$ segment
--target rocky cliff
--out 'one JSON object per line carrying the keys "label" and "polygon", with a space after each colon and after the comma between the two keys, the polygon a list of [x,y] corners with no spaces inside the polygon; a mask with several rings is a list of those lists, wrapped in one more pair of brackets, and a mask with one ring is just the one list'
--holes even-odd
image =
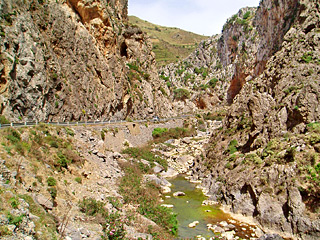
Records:
{"label": "rocky cliff", "polygon": [[163,112],[169,114],[167,101],[161,92],[152,89],[158,89],[160,84],[156,73],[154,56],[152,52],[152,46],[148,39],[139,28],[127,26],[127,0],[97,1],[76,0],[60,1],[42,0],[36,1],[26,0],[23,5],[20,1],[9,1],[1,1],[0,6],[1,56],[0,62],[1,84],[1,114],[12,120],[67,121],[91,119],[109,119],[144,118],[155,113],[159,114]]}
{"label": "rocky cliff", "polygon": [[269,58],[280,49],[284,36],[293,23],[297,12],[298,0],[292,1],[262,1],[258,8],[243,8],[236,14],[229,18],[223,28],[222,34],[214,36],[204,41],[199,45],[197,50],[187,58],[180,62],[166,66],[160,70],[160,76],[170,84],[172,91],[172,98],[174,98],[174,87],[187,89],[190,93],[190,101],[199,109],[204,109],[211,110],[220,105],[230,104],[246,82],[262,73]]}
{"label": "rocky cliff", "polygon": [[244,41],[246,48],[255,53],[245,61],[240,60],[247,55],[229,52],[230,46],[234,45],[233,49],[240,47],[234,43],[244,36],[243,30],[234,32],[226,25],[223,33],[230,36],[220,38],[218,45],[224,50],[220,56],[221,61],[224,65],[233,64],[234,73],[227,93],[229,103],[233,103],[229,109],[222,128],[214,133],[207,147],[206,157],[197,161],[194,166],[194,174],[203,180],[203,185],[209,189],[214,199],[229,205],[232,211],[255,217],[263,226],[283,233],[298,239],[320,239],[319,198],[320,165],[319,160],[319,123],[320,118],[319,109],[319,42],[320,38],[319,31],[319,3],[315,1],[273,1],[263,0],[257,10],[253,24],[256,28],[257,44],[249,45]]}

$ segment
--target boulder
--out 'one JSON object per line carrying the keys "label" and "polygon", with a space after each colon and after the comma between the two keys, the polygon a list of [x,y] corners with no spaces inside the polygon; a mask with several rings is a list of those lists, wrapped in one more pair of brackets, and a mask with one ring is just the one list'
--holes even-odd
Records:
{"label": "boulder", "polygon": [[187,226],[190,228],[195,228],[199,223],[199,221],[195,221],[191,223]]}
{"label": "boulder", "polygon": [[259,240],[283,240],[283,239],[280,235],[276,234],[267,234],[259,238]]}
{"label": "boulder", "polygon": [[184,196],[187,195],[183,192],[180,191],[173,193],[173,196],[176,197],[180,196]]}
{"label": "boulder", "polygon": [[37,194],[34,199],[35,201],[47,210],[52,210],[53,208],[53,202],[52,204],[51,198],[48,198],[40,194]]}

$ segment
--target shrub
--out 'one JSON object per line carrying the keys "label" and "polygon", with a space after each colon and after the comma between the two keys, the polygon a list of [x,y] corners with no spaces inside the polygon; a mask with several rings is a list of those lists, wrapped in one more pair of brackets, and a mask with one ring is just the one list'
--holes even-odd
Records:
{"label": "shrub", "polygon": [[320,143],[320,134],[314,133],[313,133],[309,136],[309,140],[311,145],[316,145],[314,144]]}
{"label": "shrub", "polygon": [[164,159],[158,156],[157,156],[153,153],[152,153],[148,147],[144,147],[140,148],[136,147],[131,147],[133,148],[128,148],[122,151],[122,153],[131,155],[134,158],[139,159],[143,159],[148,161],[151,163],[157,162],[158,163],[166,169],[167,169],[167,161]]}
{"label": "shrub", "polygon": [[237,140],[231,140],[228,146],[227,151],[229,154],[232,154],[238,151],[236,147],[238,143]]}
{"label": "shrub", "polygon": [[251,16],[251,12],[249,11],[248,11],[244,14],[243,19],[247,19]]}
{"label": "shrub", "polygon": [[56,180],[52,177],[48,177],[47,182],[48,186],[56,186]]}
{"label": "shrub", "polygon": [[307,127],[308,131],[313,132],[315,132],[320,133],[320,123],[318,122],[315,122],[307,124]]}
{"label": "shrub", "polygon": [[211,79],[208,83],[208,84],[212,89],[215,88],[216,85],[218,81],[218,79],[215,78]]}
{"label": "shrub", "polygon": [[47,189],[51,196],[53,200],[56,198],[57,194],[57,189],[53,187]]}
{"label": "shrub", "polygon": [[19,227],[20,223],[23,221],[23,217],[25,216],[24,214],[17,216],[15,216],[10,213],[8,213],[7,218],[8,218],[9,224],[16,225],[14,226]]}
{"label": "shrub", "polygon": [[301,59],[303,61],[306,63],[308,63],[312,62],[313,58],[313,52],[306,52],[308,53],[304,53]]}
{"label": "shrub", "polygon": [[20,132],[19,134],[16,130],[10,129],[9,132],[10,132],[9,135],[6,136],[6,137],[10,142],[14,144],[20,142],[21,140]]}
{"label": "shrub", "polygon": [[163,133],[168,132],[168,129],[166,128],[155,128],[152,133],[152,136],[155,138],[160,137]]}
{"label": "shrub", "polygon": [[56,141],[52,140],[52,142],[51,140],[49,144],[51,147],[58,148],[59,147],[58,143]]}
{"label": "shrub", "polygon": [[20,203],[17,198],[13,197],[12,196],[9,200],[11,206],[16,209],[16,207],[17,209]]}
{"label": "shrub", "polygon": [[7,120],[5,116],[1,115],[0,116],[0,124],[8,124],[11,122]]}
{"label": "shrub", "polygon": [[76,177],[75,180],[77,183],[81,184],[82,182],[82,178],[80,177]]}
{"label": "shrub", "polygon": [[57,160],[54,165],[57,169],[61,171],[63,167],[64,168],[67,168],[68,166],[68,164],[73,163],[80,162],[78,163],[82,164],[82,160],[79,155],[80,154],[70,149],[66,148],[65,148],[63,152],[61,151],[57,153]]}
{"label": "shrub", "polygon": [[100,133],[101,134],[101,138],[104,142],[105,138],[105,133],[103,129]]}
{"label": "shrub", "polygon": [[193,128],[191,129],[187,128],[183,128],[178,127],[174,128],[170,128],[168,131],[164,131],[161,133],[156,137],[154,139],[155,142],[164,142],[170,139],[176,139],[193,136],[195,132],[195,129]]}
{"label": "shrub", "polygon": [[188,90],[180,88],[176,89],[174,91],[174,98],[178,100],[182,100],[189,99],[190,97],[190,92]]}
{"label": "shrub", "polygon": [[3,236],[12,235],[12,233],[7,226],[0,226],[0,236]]}
{"label": "shrub", "polygon": [[73,130],[69,128],[65,128],[67,134],[71,136],[74,136],[75,134]]}
{"label": "shrub", "polygon": [[95,199],[91,198],[83,198],[83,199],[78,205],[80,209],[80,211],[90,216],[94,216],[99,213],[101,213],[103,216],[106,212],[106,210],[104,208],[104,203],[100,201],[96,201]]}

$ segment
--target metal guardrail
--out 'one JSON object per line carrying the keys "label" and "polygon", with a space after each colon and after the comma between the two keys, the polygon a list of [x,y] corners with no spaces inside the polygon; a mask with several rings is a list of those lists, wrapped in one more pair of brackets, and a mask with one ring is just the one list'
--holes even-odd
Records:
{"label": "metal guardrail", "polygon": [[88,121],[68,122],[37,122],[39,121],[31,122],[20,122],[14,123],[14,122],[6,124],[0,124],[0,128],[17,127],[30,127],[35,126],[40,124],[44,124],[60,126],[69,126],[88,125],[92,125],[111,124],[126,123],[130,123],[155,122],[166,122],[171,120],[188,118],[194,116],[192,115],[181,115],[183,116],[168,118],[149,119],[147,120],[135,120],[131,121],[119,120],[97,121]]}

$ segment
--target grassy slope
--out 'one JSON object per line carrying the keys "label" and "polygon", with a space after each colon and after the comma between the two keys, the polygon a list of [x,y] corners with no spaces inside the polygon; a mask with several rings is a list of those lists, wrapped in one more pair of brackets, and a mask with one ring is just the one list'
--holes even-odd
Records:
{"label": "grassy slope", "polygon": [[141,29],[149,35],[153,44],[153,51],[155,52],[158,65],[164,65],[178,60],[187,57],[190,53],[194,51],[198,44],[203,40],[208,38],[208,37],[189,32],[176,28],[169,27],[165,27],[158,25],[153,24],[134,16],[129,16],[129,20],[131,24],[139,26]]}

